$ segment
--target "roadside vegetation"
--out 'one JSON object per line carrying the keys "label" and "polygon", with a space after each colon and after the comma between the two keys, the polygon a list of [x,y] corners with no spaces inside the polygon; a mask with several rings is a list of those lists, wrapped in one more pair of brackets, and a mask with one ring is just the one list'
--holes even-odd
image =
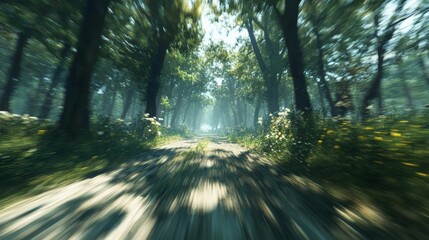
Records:
{"label": "roadside vegetation", "polygon": [[[413,115],[381,116],[367,119],[361,122],[354,122],[348,119],[317,119],[318,124],[304,132],[298,132],[292,123],[293,119],[297,118],[295,113],[287,111],[282,112],[277,116],[272,116],[268,122],[262,123],[257,130],[249,130],[242,128],[233,129],[229,131],[229,139],[267,155],[279,165],[285,175],[292,174],[302,175],[315,180],[323,186],[324,190],[335,197],[351,201],[360,200],[370,201],[389,215],[409,227],[423,226],[428,229],[426,220],[429,215],[429,164],[428,160],[429,152],[429,125],[427,120],[429,116],[429,110]],[[304,162],[298,162],[294,154],[298,147],[309,152]],[[306,134],[314,141],[302,142],[297,140],[297,134]]]}
{"label": "roadside vegetation", "polygon": [[168,141],[189,136],[189,132],[177,130],[173,131],[162,127],[160,123],[154,118],[144,117],[131,123],[118,119],[103,117],[96,119],[89,130],[77,139],[65,135],[56,130],[55,125],[51,122],[24,115],[13,115],[6,112],[0,112],[0,119],[0,207],[21,198],[37,194],[56,187],[105,172],[114,169],[138,156],[145,150]]}

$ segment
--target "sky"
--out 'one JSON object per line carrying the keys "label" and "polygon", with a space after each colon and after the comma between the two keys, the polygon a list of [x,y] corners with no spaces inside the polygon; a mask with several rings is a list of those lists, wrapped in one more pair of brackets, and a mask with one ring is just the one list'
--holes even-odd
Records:
{"label": "sky", "polygon": [[[202,18],[202,25],[205,35],[203,41],[203,45],[208,45],[212,42],[217,43],[223,41],[227,45],[232,48],[236,43],[238,38],[247,38],[248,36],[246,31],[236,26],[235,19],[234,17],[225,13],[218,17],[218,21],[213,21],[215,18],[207,5],[203,5]],[[407,32],[412,26],[416,18],[412,16],[401,23],[398,27],[399,31],[403,32]],[[408,0],[405,7],[410,13],[417,6],[421,3],[420,0]],[[394,6],[388,6],[387,11],[392,13],[394,10]]]}
{"label": "sky", "polygon": [[209,7],[205,5],[202,14],[202,25],[204,32],[205,30],[205,35],[203,41],[203,45],[208,45],[212,42],[217,43],[222,41],[226,43],[229,47],[233,47],[237,41],[241,37],[247,37],[247,33],[239,28],[235,23],[235,18],[225,13],[218,17],[218,21],[212,21],[216,18],[210,11]]}

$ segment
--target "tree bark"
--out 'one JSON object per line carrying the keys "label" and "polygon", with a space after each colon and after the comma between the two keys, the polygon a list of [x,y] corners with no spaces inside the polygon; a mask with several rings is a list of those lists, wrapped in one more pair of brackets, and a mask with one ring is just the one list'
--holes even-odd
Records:
{"label": "tree bark", "polygon": [[393,37],[395,30],[395,25],[401,21],[394,22],[398,14],[403,8],[405,4],[406,0],[400,0],[399,3],[384,32],[381,36],[379,36],[380,16],[378,12],[374,16],[375,34],[377,41],[377,71],[371,84],[363,100],[361,108],[361,113],[363,120],[369,116],[369,107],[372,101],[378,98],[378,106],[379,114],[381,114],[383,110],[382,108],[381,83],[383,78],[384,72],[383,66],[386,50],[386,46]]}
{"label": "tree bark", "polygon": [[72,63],[67,81],[63,110],[60,121],[59,128],[71,136],[77,136],[80,132],[82,128],[86,127],[89,120],[89,97],[91,76],[97,57],[97,53],[100,45],[102,32],[109,4],[109,0],[87,0],[79,35],[76,54]]}
{"label": "tree bark", "polygon": [[[259,47],[256,40],[254,33],[253,25],[251,19],[250,21],[245,22],[245,26],[248,32],[252,47],[265,82],[267,89],[266,95],[268,104],[268,109],[270,113],[274,113],[278,112],[279,108],[278,99],[278,86],[276,77],[274,73],[270,72],[263,58]],[[266,34],[268,33],[263,33]]]}
{"label": "tree bark", "polygon": [[13,94],[15,90],[17,83],[18,83],[21,70],[21,64],[23,56],[23,52],[24,48],[28,42],[29,35],[24,32],[20,32],[17,39],[15,51],[11,58],[11,64],[7,76],[6,84],[4,88],[3,94],[0,100],[0,111],[10,111],[10,101]]}
{"label": "tree bark", "polygon": [[328,83],[326,81],[326,73],[324,65],[324,57],[323,42],[321,38],[319,30],[317,26],[317,22],[314,18],[312,21],[313,27],[313,33],[315,34],[316,38],[316,43],[318,51],[318,56],[317,60],[318,72],[320,82],[319,84],[322,89],[323,93],[325,96],[329,106],[331,115],[332,116],[334,117],[338,115],[338,113],[330,91]]}
{"label": "tree bark", "polygon": [[185,87],[181,86],[179,88],[178,96],[171,119],[170,125],[173,127],[177,127],[177,119],[179,115],[182,106],[183,98],[184,88]]}
{"label": "tree bark", "polygon": [[418,57],[418,62],[420,67],[421,67],[423,74],[423,76],[425,80],[427,83],[428,85],[429,83],[429,75],[427,67],[422,56]]}
{"label": "tree bark", "polygon": [[60,76],[63,70],[66,60],[66,58],[69,52],[71,47],[69,43],[65,43],[61,51],[60,56],[60,60],[54,73],[51,79],[51,83],[47,92],[44,99],[39,116],[40,118],[44,119],[48,118],[52,107],[52,103],[54,99],[55,95],[54,92],[56,87],[60,84],[61,80]]}
{"label": "tree bark", "polygon": [[107,112],[106,116],[113,116],[113,113],[116,100],[117,95],[117,91],[118,85],[116,77],[112,80],[115,81],[115,82],[113,86],[113,92],[110,100],[109,101]]}
{"label": "tree bark", "polygon": [[369,107],[372,100],[379,98],[378,104],[379,106],[379,113],[382,112],[381,95],[381,83],[384,73],[383,65],[384,63],[384,56],[386,51],[385,47],[388,42],[393,36],[394,29],[387,32],[383,37],[379,39],[377,46],[377,71],[373,81],[364,98],[361,110],[361,114],[364,119],[369,116]]}
{"label": "tree bark", "polygon": [[45,88],[44,77],[42,76],[38,78],[38,81],[37,86],[34,90],[34,88],[29,88],[27,96],[26,95],[27,99],[24,108],[27,109],[23,112],[26,114],[28,114],[32,116],[35,116],[37,107],[39,102],[38,100],[40,99],[42,93],[44,88]]}
{"label": "tree bark", "polygon": [[130,108],[135,92],[133,87],[131,86],[129,86],[126,92],[126,96],[124,98],[123,103],[123,107],[121,115],[121,119],[124,119],[125,121],[128,112]]}
{"label": "tree bark", "polygon": [[191,107],[192,102],[190,101],[189,101],[186,106],[183,116],[182,123],[184,125],[186,125],[187,120],[189,116],[189,110]]}
{"label": "tree bark", "polygon": [[286,7],[284,13],[280,13],[280,12],[276,7],[277,14],[279,18],[288,54],[289,65],[293,81],[294,90],[295,96],[295,104],[296,110],[307,114],[312,112],[312,109],[309,95],[308,93],[306,80],[304,74],[304,69],[302,51],[300,42],[298,34],[298,20],[299,8],[300,0],[285,0]]}
{"label": "tree bark", "polygon": [[168,46],[161,40],[158,44],[157,49],[151,61],[151,66],[149,80],[147,87],[146,96],[147,103],[146,108],[146,113],[148,113],[150,117],[157,117],[157,98],[160,85],[160,77],[163,65],[167,50]]}
{"label": "tree bark", "polygon": [[253,124],[255,128],[258,126],[259,113],[261,105],[262,100],[260,95],[258,95],[256,103],[255,108],[253,119]]}
{"label": "tree bark", "polygon": [[407,100],[407,106],[410,110],[414,110],[414,105],[412,95],[409,87],[407,83],[405,77],[404,79],[403,74],[401,74],[401,84],[405,95]]}

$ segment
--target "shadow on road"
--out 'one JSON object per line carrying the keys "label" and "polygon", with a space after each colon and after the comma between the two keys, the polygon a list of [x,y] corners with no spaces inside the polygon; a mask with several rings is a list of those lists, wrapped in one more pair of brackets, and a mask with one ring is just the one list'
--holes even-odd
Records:
{"label": "shadow on road", "polygon": [[[262,159],[235,145],[226,143],[220,139],[214,139],[203,152],[192,154],[182,154],[186,151],[192,151],[197,141],[182,141],[148,152],[120,169],[90,177],[86,180],[49,192],[10,207],[0,212],[0,239],[7,239],[193,239],[382,239],[383,235],[374,226],[362,224],[340,210],[348,208],[347,203],[334,202],[329,198],[309,180],[301,177],[292,176],[285,178],[278,175],[275,167]],[[291,179],[305,184],[294,184]]]}

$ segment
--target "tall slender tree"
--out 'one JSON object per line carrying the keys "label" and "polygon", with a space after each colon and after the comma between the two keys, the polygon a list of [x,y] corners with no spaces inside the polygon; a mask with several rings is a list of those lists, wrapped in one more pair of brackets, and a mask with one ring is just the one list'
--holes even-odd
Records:
{"label": "tall slender tree", "polygon": [[100,45],[102,32],[109,5],[109,0],[87,0],[83,15],[75,56],[72,63],[67,80],[63,110],[61,116],[59,128],[69,134],[75,136],[79,134],[81,129],[89,125],[89,106],[90,84],[91,76],[97,57],[97,52]]}
{"label": "tall slender tree", "polygon": [[4,86],[3,94],[0,100],[0,111],[10,111],[10,101],[13,93],[19,80],[21,65],[22,60],[23,56],[24,47],[26,46],[29,37],[28,33],[24,32],[20,32],[17,37],[16,47],[14,53],[11,58],[11,64],[7,74],[7,78],[5,88]]}

